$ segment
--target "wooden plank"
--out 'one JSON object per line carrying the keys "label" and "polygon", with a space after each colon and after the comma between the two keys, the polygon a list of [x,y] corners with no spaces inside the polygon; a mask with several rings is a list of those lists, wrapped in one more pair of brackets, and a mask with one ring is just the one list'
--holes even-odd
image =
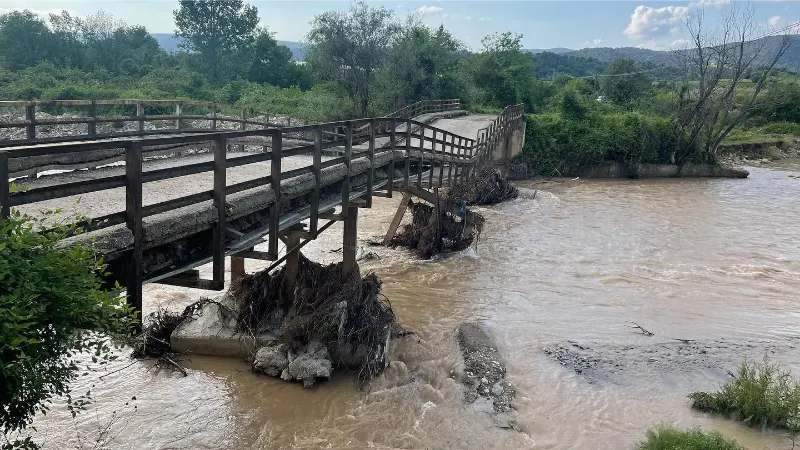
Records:
{"label": "wooden plank", "polygon": [[36,137],[36,105],[26,105],[26,139],[30,140],[34,140]]}
{"label": "wooden plank", "polygon": [[65,183],[53,186],[48,186],[35,188],[20,192],[14,193],[11,197],[11,202],[12,206],[18,206],[26,204],[55,199],[97,191],[118,188],[126,186],[126,175],[119,175],[117,176],[105,177],[94,179]]}
{"label": "wooden plank", "polygon": [[347,279],[356,267],[357,237],[357,221],[359,208],[356,206],[348,206],[346,218],[344,222],[343,239],[343,245],[342,249],[343,257],[342,269],[343,275],[343,281]]}
{"label": "wooden plank", "polygon": [[181,130],[183,129],[184,125],[182,118],[183,114],[183,103],[178,101],[175,105],[175,116],[177,116],[175,124],[176,129],[180,131]]}
{"label": "wooden plank", "polygon": [[149,205],[143,208],[143,213],[144,217],[148,217],[191,205],[214,199],[214,190],[209,190],[182,197],[161,202]]}
{"label": "wooden plank", "polygon": [[406,133],[406,141],[405,158],[404,179],[404,186],[407,191],[410,187],[410,153],[411,145],[412,129],[412,125],[410,119],[406,123],[407,128]]}
{"label": "wooden plank", "polygon": [[268,252],[277,255],[278,253],[278,234],[280,221],[281,199],[281,191],[280,187],[281,175],[281,163],[282,135],[280,130],[273,130],[272,135],[271,158],[271,185],[275,198],[274,204],[270,208],[270,222]]}
{"label": "wooden plank", "polygon": [[[241,113],[241,117],[240,130],[245,131],[247,131],[246,130],[247,122],[246,124],[247,116],[247,110],[242,108]],[[240,144],[238,147],[239,152],[244,152],[245,148],[244,144]]]}
{"label": "wooden plank", "polygon": [[[369,161],[370,166],[367,173],[367,193],[366,195],[367,207],[371,207],[372,203],[373,184],[374,174],[375,141],[376,137],[376,120],[374,118],[370,120],[368,133],[369,131],[368,153],[367,157]],[[392,134],[391,141],[392,150],[394,147],[394,137]]]}
{"label": "wooden plank", "polygon": [[238,257],[245,259],[253,259],[269,261],[275,261],[278,255],[267,252],[258,251],[250,250],[245,251],[237,252],[235,255]]}
{"label": "wooden plank", "polygon": [[210,108],[211,108],[211,122],[210,126],[211,130],[216,130],[217,128],[217,106],[216,104],[212,104]]}
{"label": "wooden plank", "polygon": [[433,128],[432,131],[433,135],[433,139],[431,153],[431,161],[429,173],[428,186],[429,190],[433,188],[434,171],[436,165],[435,163],[436,141],[437,129]]}
{"label": "wooden plank", "polygon": [[313,172],[315,180],[310,213],[310,228],[309,232],[314,236],[317,236],[319,215],[320,188],[321,178],[321,162],[322,140],[322,130],[320,126],[316,126],[314,130]]}
{"label": "wooden plank", "polygon": [[8,164],[9,160],[8,153],[5,151],[0,151],[0,219],[7,219],[10,215],[11,202],[10,199],[9,172]]}
{"label": "wooden plank", "polygon": [[244,277],[245,273],[245,259],[241,257],[235,256],[231,256],[230,259],[231,272],[230,281],[231,285],[237,283]]}
{"label": "wooden plank", "polygon": [[160,169],[150,170],[143,173],[143,182],[147,183],[171,178],[175,178],[200,173],[210,171],[214,169],[214,163],[211,161],[197,163],[187,164]]}
{"label": "wooden plank", "polygon": [[391,222],[388,230],[385,236],[383,241],[383,245],[388,245],[391,241],[391,240],[395,235],[398,228],[402,220],[409,205],[411,199],[411,195],[409,192],[405,192],[403,195],[397,210]]}
{"label": "wooden plank", "polygon": [[[127,301],[141,320],[142,304],[142,289],[143,275],[142,271],[143,249],[144,245],[143,241],[142,212],[142,146],[140,142],[132,142],[126,148],[126,173],[125,177],[126,193],[126,225],[133,235],[133,248],[127,263],[127,278],[126,283]],[[136,330],[141,332],[141,324]]]}
{"label": "wooden plank", "polygon": [[141,133],[145,132],[144,131],[144,122],[145,124],[144,115],[145,117],[144,105],[141,103],[137,103],[136,108],[136,114],[138,118],[138,131]]}
{"label": "wooden plank", "polygon": [[214,154],[213,205],[217,212],[217,219],[213,231],[212,254],[212,276],[213,282],[221,289],[224,284],[225,263],[226,211],[226,150],[227,144],[225,136],[216,136],[214,147]]}
{"label": "wooden plank", "polygon": [[87,122],[87,134],[90,136],[96,136],[96,121],[97,117],[96,102],[92,100],[88,107],[87,115],[91,120]]}
{"label": "wooden plank", "polygon": [[[439,174],[438,187],[442,187],[443,183],[444,173],[445,153],[445,149],[447,138],[447,134],[443,134],[443,141],[440,154],[441,158],[439,165]],[[435,150],[435,145],[434,148]]]}
{"label": "wooden plank", "polygon": [[348,205],[350,201],[351,165],[352,155],[353,129],[353,122],[349,121],[345,129],[345,142],[344,163],[346,167],[346,173],[342,185],[342,214],[345,218],[349,212]]}
{"label": "wooden plank", "polygon": [[258,178],[241,182],[227,186],[226,194],[229,195],[246,190],[252,189],[258,187],[267,185],[271,183],[271,176],[266,176]]}
{"label": "wooden plank", "polygon": [[301,239],[296,233],[290,232],[285,235],[286,252],[285,277],[286,282],[285,286],[286,290],[285,293],[289,299],[293,299],[296,285],[297,277],[299,271],[300,253],[299,247]]}
{"label": "wooden plank", "polygon": [[[388,183],[387,190],[388,198],[391,198],[393,194],[394,182],[395,163],[396,141],[396,132],[398,125],[397,119],[393,117],[390,121],[391,130],[390,131],[390,144],[391,158],[388,169]],[[371,199],[369,205],[371,208]]]}

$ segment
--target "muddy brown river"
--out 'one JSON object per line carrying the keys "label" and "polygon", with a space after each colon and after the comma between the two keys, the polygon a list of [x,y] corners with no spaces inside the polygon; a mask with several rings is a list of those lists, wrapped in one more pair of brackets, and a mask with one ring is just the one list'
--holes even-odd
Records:
{"label": "muddy brown river", "polygon": [[[194,449],[240,448],[359,449],[632,448],[648,427],[661,423],[714,428],[752,448],[790,448],[784,433],[756,430],[691,411],[685,394],[718,386],[744,357],[780,361],[800,375],[800,178],[800,163],[786,163],[771,169],[753,168],[749,180],[686,179],[520,183],[522,198],[494,207],[480,209],[488,221],[478,247],[437,261],[415,261],[403,250],[372,248],[381,259],[361,263],[362,271],[374,270],[384,282],[384,292],[404,326],[418,334],[393,343],[389,370],[361,391],[350,374],[339,372],[328,382],[311,389],[250,373],[248,366],[236,360],[196,357],[187,362],[188,376],[159,370],[125,359],[80,379],[76,391],[91,389],[96,402],[75,420],[60,408],[36,422],[37,436],[47,448]],[[494,334],[517,392],[514,416],[517,430],[496,429],[491,418],[464,405],[459,379],[464,367],[453,331],[460,322],[482,320]],[[149,284],[145,292],[146,309],[161,306],[177,309],[210,293]],[[358,237],[364,241],[385,231],[399,199],[377,199],[372,209],[361,212]],[[316,261],[336,261],[342,229],[333,227],[305,253]],[[630,326],[633,321],[655,334],[648,338]],[[248,260],[248,271],[265,266]]]}

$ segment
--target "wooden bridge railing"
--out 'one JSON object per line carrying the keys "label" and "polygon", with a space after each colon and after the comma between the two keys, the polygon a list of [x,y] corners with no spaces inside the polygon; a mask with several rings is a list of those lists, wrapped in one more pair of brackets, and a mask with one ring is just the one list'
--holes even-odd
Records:
{"label": "wooden bridge railing", "polygon": [[455,110],[461,109],[461,103],[459,99],[448,99],[446,100],[425,100],[416,102],[400,109],[386,116],[386,117],[403,118],[412,118],[423,114]]}
{"label": "wooden bridge railing", "polygon": [[[0,218],[7,218],[11,209],[39,202],[118,188],[125,188],[125,204],[113,213],[92,217],[84,229],[90,231],[125,224],[132,236],[132,245],[116,252],[126,257],[128,295],[133,306],[141,308],[141,286],[144,281],[156,279],[160,274],[142,272],[142,252],[154,244],[145,240],[143,219],[180,208],[211,201],[216,214],[210,226],[213,230],[212,254],[213,278],[207,288],[222,289],[226,255],[247,255],[273,261],[277,259],[279,232],[308,219],[308,239],[313,239],[333,222],[320,226],[320,220],[329,219],[332,207],[341,206],[344,217],[353,198],[363,198],[369,205],[374,195],[392,196],[393,190],[429,189],[453,184],[457,179],[466,180],[474,175],[474,166],[488,157],[492,143],[500,139],[520,117],[521,108],[511,107],[490,126],[478,141],[409,119],[376,118],[292,127],[167,136],[136,137],[121,139],[39,144],[0,149]],[[33,188],[16,192],[9,191],[9,163],[16,159],[102,150],[112,146],[125,148],[124,174]],[[243,234],[229,229],[228,224],[236,218],[228,214],[228,202],[233,194],[269,186],[275,198],[262,208],[268,216],[268,225]],[[212,143],[214,160],[145,171],[142,151],[151,146]],[[143,191],[152,182],[202,173],[213,172],[213,183],[197,192],[150,204],[143,204]],[[228,141],[247,136],[259,136],[268,140],[262,152],[228,158]],[[266,162],[271,163],[261,176],[236,183],[228,183],[225,169]],[[358,158],[363,167],[364,157],[368,163],[365,184],[354,186],[351,165]],[[303,212],[281,210],[287,199],[310,195],[310,205],[304,206]],[[310,155],[309,165],[283,172],[282,163],[286,157]],[[285,193],[288,183],[310,175],[311,179],[302,192]],[[354,129],[366,127],[369,138],[365,145],[353,145]],[[312,145],[284,138],[298,132],[307,132],[315,136]],[[344,127],[344,138],[323,142],[323,133]],[[323,149],[339,146],[343,148],[342,156],[323,160]],[[333,204],[328,196],[323,205],[322,190],[337,185],[338,199]],[[269,251],[259,255],[252,250],[253,246],[266,240]],[[381,166],[389,179],[378,180],[374,174]],[[329,175],[335,166],[342,174],[333,180]],[[183,270],[209,262],[199,260]]]}
{"label": "wooden bridge railing", "polygon": [[494,150],[500,145],[507,136],[509,132],[519,127],[524,119],[524,105],[519,104],[506,107],[500,115],[491,123],[488,126],[478,130],[477,136],[476,151],[480,156],[482,160],[492,159]]}
{"label": "wooden bridge railing", "polygon": [[[115,136],[120,137],[159,134],[169,134],[214,131],[224,129],[268,128],[297,125],[297,120],[226,104],[184,100],[161,100],[120,99],[116,100],[63,100],[41,101],[0,101],[0,108],[24,110],[25,120],[0,123],[0,129],[25,129],[25,137],[20,139],[11,139],[0,141],[1,145],[22,144],[33,142],[57,142],[61,140],[94,139]],[[86,124],[86,134],[82,136],[43,136],[38,132],[43,126]],[[66,110],[82,112],[83,116],[69,117],[37,118],[37,112],[43,109],[59,111]],[[99,124],[111,124],[111,130],[98,130]],[[124,130],[126,123],[136,123],[134,130]],[[105,109],[114,114],[101,114],[100,109]],[[203,125],[197,126],[190,121],[202,121]],[[144,126],[152,123],[156,128]],[[123,114],[127,110],[130,114]]]}

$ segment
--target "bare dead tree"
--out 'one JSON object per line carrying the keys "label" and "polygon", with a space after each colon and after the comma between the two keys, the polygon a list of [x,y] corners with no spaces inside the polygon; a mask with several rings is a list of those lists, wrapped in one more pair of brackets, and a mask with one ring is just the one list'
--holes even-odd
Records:
{"label": "bare dead tree", "polygon": [[[716,28],[712,29],[705,24],[703,11],[685,19],[685,25],[690,35],[691,49],[675,52],[684,67],[685,78],[676,86],[678,105],[676,120],[685,137],[678,147],[685,149],[699,146],[707,153],[715,156],[721,143],[732,130],[755,111],[756,101],[767,85],[770,73],[792,43],[800,29],[798,24],[775,30],[759,39],[758,33],[762,30],[755,18],[752,7],[741,9],[734,4]],[[753,71],[761,72],[757,82],[752,88],[743,89],[741,82]],[[779,40],[765,38],[772,35],[778,36]],[[677,148],[671,159],[675,163]]]}

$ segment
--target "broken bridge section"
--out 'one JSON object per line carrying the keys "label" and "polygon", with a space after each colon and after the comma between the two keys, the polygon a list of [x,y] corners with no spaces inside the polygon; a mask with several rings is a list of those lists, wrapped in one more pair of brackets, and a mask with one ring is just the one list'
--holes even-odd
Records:
{"label": "broken bridge section", "polygon": [[[28,213],[59,208],[84,216],[85,233],[69,238],[67,242],[94,245],[109,265],[110,279],[126,286],[130,304],[141,311],[141,285],[150,282],[219,290],[224,288],[225,257],[232,257],[233,276],[238,279],[244,272],[243,260],[248,258],[296,265],[300,249],[337,221],[344,221],[343,247],[345,275],[355,267],[358,209],[371,206],[374,196],[390,197],[400,192],[431,200],[436,189],[473,177],[476,166],[491,160],[497,149],[524,126],[522,106],[510,106],[499,116],[465,116],[457,101],[423,102],[390,116],[308,125],[222,131],[215,130],[153,135],[119,136],[72,141],[17,143],[0,148],[0,214],[7,215],[12,208]],[[66,158],[73,170],[75,164],[84,164],[83,170],[40,179],[16,180],[27,188],[10,193],[9,180],[16,167],[37,170],[36,163],[49,167]],[[146,158],[152,150],[162,151],[169,148],[206,148],[211,152],[173,159]],[[118,150],[123,153],[108,157],[122,159],[100,170],[91,165]],[[196,267],[212,263],[212,279],[200,279]],[[278,242],[284,241],[288,250],[281,257]],[[267,251],[255,251],[255,246],[266,242]],[[414,113],[414,119],[401,116]]]}

